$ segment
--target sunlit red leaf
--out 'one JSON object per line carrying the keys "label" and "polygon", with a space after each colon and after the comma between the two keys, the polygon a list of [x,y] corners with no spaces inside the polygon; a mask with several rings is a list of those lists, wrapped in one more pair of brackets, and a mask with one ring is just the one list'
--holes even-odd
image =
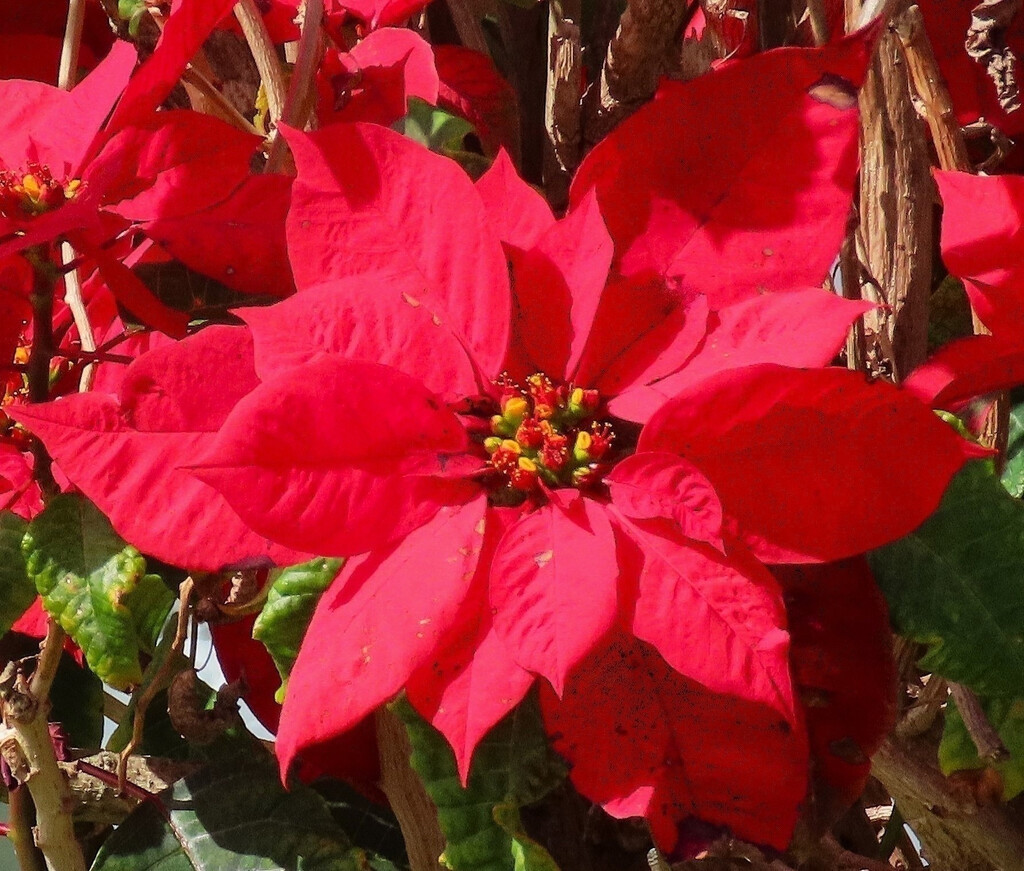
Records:
{"label": "sunlit red leaf", "polygon": [[196,458],[195,474],[218,489],[252,528],[289,546],[330,556],[359,554],[399,539],[431,519],[442,506],[467,502],[479,487],[456,477],[480,466],[482,461],[465,454],[466,435],[457,418],[415,379],[387,366],[326,356],[306,365],[299,374],[293,369],[268,378],[237,404],[203,458]]}
{"label": "sunlit red leaf", "polygon": [[710,544],[719,550],[723,550],[722,529],[723,515],[720,501],[712,486],[699,469],[683,457],[668,453],[646,452],[628,457],[616,465],[606,479],[613,504],[626,516],[635,519],[664,519],[674,523],[679,533],[688,538]]}
{"label": "sunlit red leaf", "polygon": [[595,148],[581,166],[571,189],[574,203],[594,186],[614,240],[618,267],[627,277],[652,272],[691,292],[705,292],[715,309],[767,290],[777,291],[812,286],[822,282],[839,249],[857,168],[857,118],[855,88],[863,74],[873,36],[861,34],[821,49],[783,49],[736,62],[685,84],[665,83],[654,100],[618,127]]}
{"label": "sunlit red leaf", "polygon": [[409,97],[416,97],[435,105],[438,97],[438,77],[430,45],[416,33],[403,28],[382,28],[369,34],[349,52],[328,51],[317,73],[321,124],[333,121],[361,121],[389,125],[406,115]]}
{"label": "sunlit red leaf", "polygon": [[[745,541],[766,562],[806,562],[829,561],[866,551],[911,532],[936,508],[951,477],[977,449],[964,440],[913,397],[884,382],[867,383],[860,374],[838,369],[794,370],[769,364],[719,373],[685,388],[653,417],[641,435],[639,450],[678,452],[699,467],[715,487],[727,516],[736,520]],[[875,497],[880,481],[913,480],[914,487],[890,488],[882,511]],[[883,444],[902,444],[898,454],[883,449]]]}
{"label": "sunlit red leaf", "polygon": [[577,498],[565,507],[548,503],[512,525],[499,544],[491,569],[490,597],[496,631],[521,667],[546,677],[560,696],[567,675],[610,629],[616,616],[618,569],[614,534],[605,509],[592,500]]}
{"label": "sunlit red leaf", "polygon": [[67,477],[107,515],[118,532],[132,545],[167,562],[193,569],[215,571],[231,565],[292,564],[306,558],[302,552],[278,546],[251,532],[217,492],[177,466],[192,462],[226,417],[232,406],[256,385],[250,339],[246,330],[212,326],[189,339],[143,356],[128,369],[118,396],[92,393],[70,396],[55,402],[9,409],[13,416],[39,437]]}
{"label": "sunlit red leaf", "polygon": [[765,568],[740,548],[731,548],[728,558],[705,546],[657,528],[657,524],[629,525],[627,530],[645,557],[630,623],[634,636],[652,645],[676,671],[715,692],[724,693],[771,707],[792,723],[796,718],[788,661],[788,643],[782,599],[778,585]]}
{"label": "sunlit red leaf", "polygon": [[513,654],[494,629],[487,592],[488,571],[495,547],[506,529],[517,520],[518,510],[492,509],[487,512],[484,547],[478,570],[462,606],[458,620],[441,641],[434,657],[411,675],[406,690],[408,698],[419,713],[444,735],[453,749],[462,782],[466,782],[474,749],[490,729],[522,700],[534,680],[533,676],[518,665]]}
{"label": "sunlit red leaf", "polygon": [[644,421],[665,402],[686,386],[717,372],[762,363],[776,363],[799,368],[824,366],[831,362],[842,346],[852,323],[874,305],[868,302],[846,300],[821,289],[809,289],[780,294],[766,294],[710,313],[705,340],[681,369],[654,380],[645,379],[613,400],[610,405],[613,413],[631,420]]}
{"label": "sunlit red leaf", "polygon": [[[497,373],[504,358],[508,337],[510,307],[507,268],[498,239],[486,227],[483,208],[473,185],[457,163],[430,152],[395,132],[373,125],[359,124],[332,127],[314,134],[286,133],[298,167],[287,225],[289,250],[297,284],[300,289],[332,279],[368,272],[390,272],[420,282],[423,291],[417,297],[460,334],[485,373]],[[444,217],[458,214],[458,222]]]}
{"label": "sunlit red leaf", "polygon": [[381,704],[397,694],[414,670],[429,661],[442,637],[453,626],[473,578],[484,539],[484,496],[463,505],[439,510],[431,520],[405,537],[394,549],[350,561],[319,602],[292,670],[278,732],[277,753],[284,775],[304,751],[348,731]]}
{"label": "sunlit red leaf", "polygon": [[263,377],[302,365],[325,353],[348,359],[382,363],[419,378],[426,387],[451,402],[478,393],[478,376],[457,333],[412,295],[418,292],[418,283],[394,276],[370,274],[335,280],[313,287],[272,308],[254,307],[238,312],[253,331],[257,372]]}
{"label": "sunlit red leaf", "polygon": [[484,206],[488,221],[502,242],[523,249],[532,248],[546,230],[554,224],[555,220],[550,207],[542,195],[523,180],[516,170],[507,152],[501,149],[490,167],[475,184]]}

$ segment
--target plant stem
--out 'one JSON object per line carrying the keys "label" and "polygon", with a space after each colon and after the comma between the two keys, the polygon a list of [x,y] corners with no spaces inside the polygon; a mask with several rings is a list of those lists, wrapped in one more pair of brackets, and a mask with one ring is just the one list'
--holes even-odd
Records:
{"label": "plant stem", "polygon": [[[48,246],[40,245],[28,249],[26,256],[33,268],[34,279],[30,299],[33,316],[33,336],[27,372],[29,402],[34,403],[49,401],[49,385],[50,365],[54,353],[53,322],[53,298],[57,275],[50,260]],[[33,452],[35,459],[34,474],[44,494],[54,494],[58,489],[52,475],[50,456],[39,439],[33,441]]]}
{"label": "plant stem", "polygon": [[239,0],[234,7],[234,14],[240,25],[259,72],[268,102],[269,122],[266,127],[268,131],[281,117],[286,96],[286,88],[284,74],[266,24],[254,0]]}
{"label": "plant stem", "polygon": [[960,713],[966,729],[976,747],[978,755],[981,759],[990,762],[1005,761],[1009,756],[1009,752],[998,733],[988,719],[977,696],[967,687],[959,683],[949,682],[950,693]]}
{"label": "plant stem", "polygon": [[45,871],[46,864],[42,854],[34,842],[32,831],[32,818],[35,812],[26,784],[21,784],[10,791],[9,796],[10,826],[7,836],[14,849],[20,871]]}
{"label": "plant stem", "polygon": [[[322,32],[323,0],[307,0],[302,24],[297,56],[281,118],[282,122],[293,127],[304,126],[313,105],[312,85],[315,72],[319,64],[324,48]],[[283,138],[278,135],[274,139],[264,172],[271,173],[280,171],[287,152]]]}
{"label": "plant stem", "polygon": [[78,61],[85,15],[85,0],[70,0],[67,20],[59,67],[58,85],[61,89],[68,90],[74,87],[77,73]]}

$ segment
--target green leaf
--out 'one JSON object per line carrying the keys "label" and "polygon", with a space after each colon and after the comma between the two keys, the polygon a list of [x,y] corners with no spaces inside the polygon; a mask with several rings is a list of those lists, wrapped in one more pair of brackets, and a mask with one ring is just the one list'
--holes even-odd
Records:
{"label": "green leaf", "polygon": [[343,781],[332,777],[320,777],[311,786],[326,802],[333,818],[351,838],[355,845],[372,852],[391,862],[398,868],[408,868],[409,864],[404,838],[397,819],[389,807],[370,800]]}
{"label": "green leaf", "polygon": [[411,762],[438,810],[439,823],[447,842],[442,861],[454,871],[516,871],[518,854],[526,848],[525,844],[516,845],[516,838],[496,820],[495,809],[501,806],[502,820],[510,820],[508,806],[516,808],[540,799],[565,779],[565,766],[550,749],[535,699],[531,695],[495,727],[477,748],[466,787],[461,786],[453,752],[444,737],[422,718],[402,696],[392,704],[392,709],[405,725],[412,748]]}
{"label": "green leaf", "polygon": [[117,535],[104,515],[83,496],[61,493],[29,525],[22,544],[29,577],[33,580],[46,608],[83,651],[89,666],[103,681],[121,690],[142,681],[139,652],[153,650],[156,627],[162,625],[174,599],[169,591],[160,594],[155,576],[146,576],[145,559]]}
{"label": "green leaf", "polygon": [[283,569],[271,575],[271,585],[266,602],[253,627],[253,638],[264,644],[274,661],[283,683],[277,693],[278,701],[283,703],[287,680],[298,653],[299,648],[319,598],[337,575],[344,563],[342,559],[317,558],[308,562]]}
{"label": "green leaf", "polygon": [[465,136],[475,131],[473,125],[466,120],[437,108],[419,98],[414,97],[409,99],[409,113],[393,125],[395,130],[434,151],[443,154],[461,150]]}
{"label": "green leaf", "polygon": [[514,862],[514,871],[558,871],[558,867],[548,851],[540,844],[528,836],[523,827],[519,811],[519,806],[514,803],[503,803],[494,807],[493,814],[495,821],[512,838],[511,849]]}
{"label": "green leaf", "polygon": [[1009,752],[1009,758],[1004,761],[989,763],[979,758],[975,745],[952,698],[947,705],[945,717],[945,726],[938,753],[941,771],[947,776],[957,771],[987,768],[990,764],[1002,776],[1004,785],[1003,799],[1008,801],[1024,791],[1024,698],[991,698],[981,700],[983,709],[989,721],[996,730]]}
{"label": "green leaf", "polygon": [[912,534],[871,554],[870,563],[889,605],[891,619],[898,632],[928,646],[921,667],[963,684],[986,696],[1019,695],[1024,679],[1024,504],[1007,494],[989,462],[970,462],[953,481],[936,513]]}
{"label": "green leaf", "polygon": [[28,525],[25,520],[11,512],[1,512],[0,517],[0,635],[6,634],[13,624],[28,608],[37,596],[35,586],[27,571],[25,560],[21,550],[23,538]]}
{"label": "green leaf", "polygon": [[953,340],[972,335],[973,327],[970,305],[963,283],[953,275],[947,275],[931,295],[929,306],[928,347],[929,353]]}
{"label": "green leaf", "polygon": [[300,785],[285,792],[272,759],[249,756],[223,759],[182,780],[160,795],[165,812],[145,802],[107,839],[92,865],[92,871],[143,871],[157,868],[161,871],[236,871],[275,871],[279,869],[310,871],[384,871],[394,866],[353,847],[343,831],[335,824],[324,801],[312,790]]}
{"label": "green leaf", "polygon": [[1019,402],[1012,407],[1009,414],[1008,433],[1008,438],[1005,464],[1001,478],[1002,484],[1009,493],[1016,498],[1024,497],[1024,402]]}
{"label": "green leaf", "polygon": [[103,686],[100,680],[87,669],[79,667],[69,655],[63,654],[50,691],[51,709],[49,719],[62,725],[73,747],[95,749],[101,748],[104,730],[104,711]]}

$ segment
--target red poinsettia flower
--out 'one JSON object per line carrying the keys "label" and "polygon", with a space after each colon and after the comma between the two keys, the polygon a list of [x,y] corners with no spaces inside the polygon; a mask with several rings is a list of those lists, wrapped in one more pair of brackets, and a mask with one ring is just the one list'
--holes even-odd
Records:
{"label": "red poinsettia flower", "polygon": [[[608,279],[614,247],[592,196],[559,222],[503,159],[475,188],[453,164],[380,127],[340,125],[312,135],[288,134],[298,169],[289,219],[289,243],[300,294],[274,307],[240,312],[252,331],[259,384],[229,414],[196,473],[217,489],[252,528],[293,548],[353,557],[320,603],[291,677],[277,745],[285,771],[297,757],[350,728],[401,689],[451,741],[464,776],[477,741],[542,676],[562,699],[545,704],[575,763],[593,726],[588,686],[617,662],[638,675],[648,672],[672,713],[597,790],[578,763],[573,777],[615,814],[647,814],[663,844],[674,840],[673,820],[694,812],[771,844],[787,841],[805,785],[806,744],[790,677],[781,590],[762,562],[832,561],[907,533],[930,513],[970,449],[925,408],[896,389],[837,369],[804,369],[828,363],[863,307],[814,289],[762,296],[711,314],[702,295],[674,296],[647,280]],[[729,716],[751,725],[747,741],[766,741],[768,776],[746,778],[731,807],[721,801],[734,749],[711,737],[694,753],[686,714],[697,707],[723,729]],[[890,514],[880,518],[866,495],[891,463],[875,447],[897,429],[915,443],[913,478],[918,484]],[[660,320],[634,318],[629,307],[643,295],[661,301]],[[653,769],[670,749],[685,765]],[[621,705],[601,714],[628,730]],[[688,788],[678,778],[695,768],[702,773]]]}
{"label": "red poinsettia flower", "polygon": [[[63,0],[6,0],[0,20],[0,78],[33,79],[56,84],[69,5]],[[82,39],[78,57],[79,67],[91,70],[105,55],[115,40],[109,22],[99,3],[91,2],[85,5]]]}

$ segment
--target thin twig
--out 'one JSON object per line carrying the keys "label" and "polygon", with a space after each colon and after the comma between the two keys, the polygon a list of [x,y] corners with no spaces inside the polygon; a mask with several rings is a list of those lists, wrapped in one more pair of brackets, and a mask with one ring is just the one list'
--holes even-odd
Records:
{"label": "thin twig", "polygon": [[253,124],[240,113],[231,103],[198,69],[191,65],[185,69],[181,78],[182,82],[196,89],[209,102],[208,107],[217,111],[212,113],[224,121],[248,133],[259,136],[259,132]]}
{"label": "thin twig", "polygon": [[[274,124],[281,118],[286,94],[286,87],[284,73],[267,26],[254,0],[238,0],[234,8],[234,14],[240,25],[255,62],[261,78],[268,105],[269,121]],[[272,129],[268,123],[267,130]]]}
{"label": "thin twig", "polygon": [[63,629],[54,617],[49,616],[47,626],[47,634],[41,643],[39,659],[29,685],[29,691],[38,701],[47,698],[61,660],[66,635]]}
{"label": "thin twig", "polygon": [[[282,122],[293,127],[303,127],[313,104],[311,91],[315,72],[319,64],[324,48],[322,32],[322,22],[324,10],[323,0],[307,0],[302,24],[297,57],[282,114]],[[286,153],[286,147],[283,137],[276,136],[272,145],[264,171],[270,173],[281,171]]]}
{"label": "thin twig", "polygon": [[136,703],[132,737],[120,754],[117,773],[119,790],[123,791],[126,783],[128,761],[135,750],[142,742],[146,710],[160,690],[162,683],[173,669],[175,660],[174,653],[181,653],[187,633],[190,611],[190,600],[194,584],[192,577],[187,577],[179,587],[179,610],[175,635],[171,648],[167,656]]}
{"label": "thin twig", "polygon": [[74,88],[77,73],[78,61],[85,15],[85,0],[70,0],[66,26],[59,67],[58,86],[65,91]]}
{"label": "thin twig", "polygon": [[1010,754],[998,733],[988,719],[976,694],[966,686],[950,681],[949,690],[966,728],[977,750],[980,759],[990,762],[1006,761]]}
{"label": "thin twig", "polygon": [[[82,293],[80,277],[77,269],[71,268],[64,275],[65,300],[71,311],[74,322],[78,330],[80,342],[83,352],[94,352],[96,348],[95,339]],[[96,365],[91,363],[83,368],[79,383],[79,392],[84,393],[90,391],[95,375]],[[77,259],[77,254],[69,242],[61,242],[61,261],[66,266]]]}

